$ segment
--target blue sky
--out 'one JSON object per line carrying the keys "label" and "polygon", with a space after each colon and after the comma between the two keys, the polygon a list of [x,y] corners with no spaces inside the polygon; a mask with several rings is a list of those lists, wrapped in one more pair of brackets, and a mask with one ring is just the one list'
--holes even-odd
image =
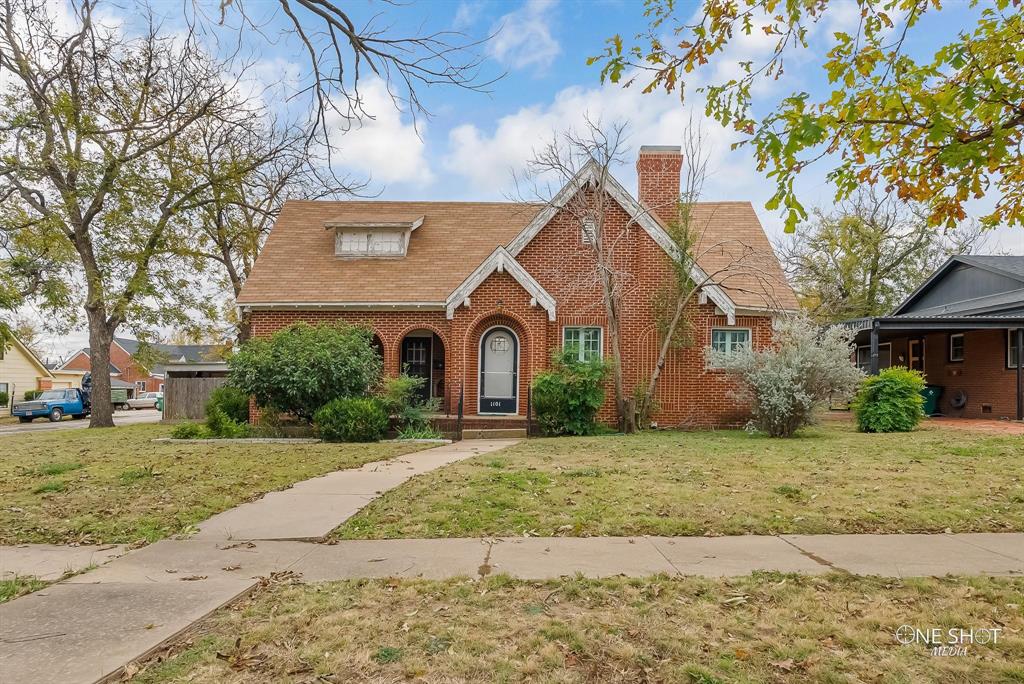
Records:
{"label": "blue sky", "polygon": [[[345,168],[372,181],[371,188],[389,199],[503,200],[513,191],[512,170],[521,170],[536,148],[558,130],[581,123],[583,115],[630,123],[632,152],[642,144],[677,144],[692,107],[702,117],[702,96],[691,91],[685,108],[675,94],[641,95],[638,85],[628,90],[600,83],[598,66],[586,66],[586,58],[601,51],[605,39],[617,32],[629,37],[646,27],[639,0],[527,0],[523,1],[435,0],[388,8],[373,4],[351,5],[360,14],[383,11],[396,29],[455,29],[479,37],[497,32],[484,48],[484,74],[507,74],[484,94],[443,87],[419,91],[432,115],[414,130],[410,116],[394,111],[379,85],[368,83],[367,104],[376,119],[336,139]],[[711,151],[711,176],[705,187],[705,200],[752,200],[772,237],[781,235],[781,215],[763,209],[772,187],[757,171],[748,149],[729,150],[739,136],[709,120],[703,125]],[[811,31],[811,47],[788,58],[785,76],[777,82],[763,83],[754,90],[756,109],[764,111],[790,92],[808,90],[814,96],[830,89],[820,67],[836,30],[855,31],[859,14],[854,4],[840,0],[832,4],[824,20]],[[953,39],[955,29],[969,25],[977,10],[955,0],[940,13],[925,18],[911,34],[907,46],[911,53],[930,55],[936,47]],[[774,38],[740,35],[724,56],[693,77],[695,84],[719,82],[738,71],[737,62],[765,57],[774,45]],[[805,207],[832,207],[834,190],[823,180],[828,164],[820,163],[803,174],[797,187]],[[988,249],[1024,251],[1022,231],[997,231]],[[630,188],[635,188],[635,175],[629,163],[615,173]],[[678,2],[681,13],[697,11],[697,2]],[[285,46],[278,57],[288,59]]]}
{"label": "blue sky", "polygon": [[[701,95],[690,91],[685,108],[676,94],[641,95],[639,86],[628,89],[600,83],[598,66],[586,66],[586,58],[601,51],[606,38],[618,33],[628,37],[646,28],[640,0],[412,0],[396,5],[362,1],[344,4],[362,22],[379,13],[378,24],[392,25],[392,33],[421,34],[425,31],[457,30],[476,38],[496,33],[482,48],[484,78],[507,74],[484,94],[448,87],[420,88],[419,93],[431,115],[414,126],[409,113],[396,111],[380,83],[368,78],[362,85],[367,108],[374,118],[334,139],[340,152],[340,169],[370,180],[370,190],[385,199],[502,200],[513,194],[512,171],[521,171],[535,150],[559,130],[580,125],[585,114],[609,122],[629,122],[632,159],[641,144],[677,145],[693,108],[702,117]],[[747,149],[729,150],[738,135],[709,120],[702,125],[710,148],[710,176],[704,188],[704,200],[751,200],[772,239],[781,238],[781,216],[764,208],[772,187],[758,172]],[[765,111],[791,92],[806,90],[819,95],[829,87],[820,67],[835,30],[855,31],[859,12],[849,0],[834,0],[824,20],[812,30],[810,49],[789,57],[783,79],[759,85],[754,92],[755,110]],[[272,42],[252,40],[249,49],[257,62],[254,76],[262,85],[289,84],[300,79],[307,66],[297,41],[285,38]],[[951,0],[940,13],[927,18],[910,34],[909,51],[929,55],[937,47],[953,39],[955,30],[969,25],[976,11],[961,0]],[[693,77],[693,84],[718,82],[737,72],[739,61],[766,57],[775,40],[756,35],[738,37],[723,56]],[[805,207],[832,208],[834,190],[823,180],[828,167],[826,160],[801,174],[797,188]],[[1003,229],[994,233],[986,251],[1007,250],[1024,255],[1024,231]],[[267,16],[266,34],[271,35],[282,26],[275,1],[261,0],[245,5],[251,14]],[[55,355],[84,344],[84,334],[49,342]],[[628,189],[635,189],[636,179],[631,163],[614,171]],[[157,0],[171,23],[180,17],[181,4],[171,0]],[[109,5],[105,11],[110,19],[129,26],[138,19]],[[696,12],[695,0],[677,2],[681,12]]]}

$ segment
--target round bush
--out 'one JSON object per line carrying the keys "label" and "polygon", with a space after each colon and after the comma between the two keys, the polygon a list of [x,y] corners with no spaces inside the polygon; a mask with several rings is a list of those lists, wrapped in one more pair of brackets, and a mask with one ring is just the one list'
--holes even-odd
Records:
{"label": "round bush", "polygon": [[865,432],[904,432],[913,430],[924,416],[923,406],[924,399],[921,393],[925,386],[923,377],[920,372],[901,367],[892,367],[864,380],[852,404],[856,417],[858,430]]}
{"label": "round bush", "polygon": [[218,409],[233,421],[240,423],[247,423],[249,416],[249,395],[242,390],[231,385],[224,385],[213,390],[205,409],[208,415],[213,408]]}
{"label": "round bush", "polygon": [[389,417],[387,411],[379,400],[370,398],[340,398],[332,401],[322,407],[315,413],[314,424],[322,439],[331,442],[373,442],[382,438],[388,427]]}
{"label": "round bush", "polygon": [[316,410],[336,398],[366,396],[371,388],[378,384],[383,364],[371,345],[372,333],[366,328],[343,325],[322,324],[314,326],[299,323],[274,333],[270,338],[250,339],[228,361],[231,385],[254,397],[257,405],[291,414],[305,421],[311,420]]}
{"label": "round bush", "polygon": [[172,429],[171,436],[174,439],[205,439],[211,437],[205,426],[192,422],[185,422],[177,425]]}

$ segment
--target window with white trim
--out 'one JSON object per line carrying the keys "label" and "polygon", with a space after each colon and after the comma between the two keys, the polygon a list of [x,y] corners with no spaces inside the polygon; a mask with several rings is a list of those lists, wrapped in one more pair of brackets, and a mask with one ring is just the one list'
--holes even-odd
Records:
{"label": "window with white trim", "polygon": [[405,252],[405,233],[401,231],[389,231],[385,230],[369,231],[339,231],[336,236],[336,256],[403,256]]}
{"label": "window with white trim", "polygon": [[574,350],[578,361],[586,361],[602,358],[602,327],[581,327],[563,327],[563,350]]}
{"label": "window with white trim", "polygon": [[949,337],[949,362],[959,362],[964,361],[964,334],[951,334]]}
{"label": "window with white trim", "polygon": [[751,334],[749,329],[741,328],[714,328],[711,334],[711,348],[715,351],[723,354],[727,356],[731,356],[749,347]]}

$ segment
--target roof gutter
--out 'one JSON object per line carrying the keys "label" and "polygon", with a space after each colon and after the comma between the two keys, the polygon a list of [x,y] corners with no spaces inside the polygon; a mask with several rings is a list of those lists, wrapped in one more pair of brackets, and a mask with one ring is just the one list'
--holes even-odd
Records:
{"label": "roof gutter", "polygon": [[238,309],[245,312],[264,310],[313,310],[336,311],[445,311],[445,302],[440,302],[293,302],[265,302],[243,303],[238,305]]}

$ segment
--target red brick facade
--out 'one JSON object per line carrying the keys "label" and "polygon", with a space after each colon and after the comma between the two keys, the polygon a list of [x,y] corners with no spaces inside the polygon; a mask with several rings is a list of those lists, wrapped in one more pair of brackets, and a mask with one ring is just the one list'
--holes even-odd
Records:
{"label": "red brick facade", "polygon": [[[112,342],[110,348],[110,361],[121,373],[111,376],[122,381],[131,383],[136,387],[136,391],[153,392],[162,391],[161,387],[165,382],[163,378],[151,375],[135,363],[131,355],[115,342]],[[83,351],[79,351],[60,367],[65,370],[91,371],[89,355]],[[139,386],[140,381],[146,383],[143,390]]]}
{"label": "red brick facade", "polygon": [[[433,331],[444,344],[444,381],[446,406],[454,410],[461,387],[465,393],[465,414],[477,415],[480,337],[493,325],[503,325],[515,332],[519,342],[518,413],[525,416],[527,388],[534,375],[548,367],[551,353],[561,345],[564,326],[589,325],[602,327],[603,358],[611,358],[600,289],[589,275],[595,269],[587,246],[582,244],[578,222],[557,214],[515,258],[557,302],[557,319],[551,322],[545,309],[531,304],[531,295],[508,273],[493,272],[470,296],[470,306],[459,305],[450,321],[443,311],[390,311],[366,312],[301,309],[251,311],[253,336],[266,336],[295,322],[341,321],[370,326],[383,344],[385,372],[392,375],[399,373],[401,341],[409,333],[420,328]],[[705,349],[710,345],[712,328],[728,327],[726,316],[716,313],[715,305],[692,303],[687,316],[692,344],[671,352],[659,384],[654,419],[662,426],[704,427],[742,424],[748,416],[749,408],[733,399],[734,382],[720,371],[706,368]],[[616,244],[616,269],[623,274],[622,354],[627,394],[646,383],[657,357],[659,342],[653,302],[661,287],[671,278],[670,263],[664,251],[615,204],[605,222],[605,236],[614,236]],[[771,345],[771,316],[740,314],[733,327],[749,328],[755,349]],[[609,384],[607,400],[599,416],[608,422],[614,419],[613,393]]]}
{"label": "red brick facade", "polygon": [[[882,343],[891,345],[891,365],[910,366],[910,339],[923,340],[924,371],[927,383],[944,387],[939,406],[940,413],[949,416],[971,418],[1016,419],[1016,369],[1007,367],[1007,330],[990,329],[964,332],[963,361],[950,361],[950,333],[932,333],[922,336],[896,338]],[[948,401],[959,389],[967,393],[967,404],[961,409],[954,409]]]}

